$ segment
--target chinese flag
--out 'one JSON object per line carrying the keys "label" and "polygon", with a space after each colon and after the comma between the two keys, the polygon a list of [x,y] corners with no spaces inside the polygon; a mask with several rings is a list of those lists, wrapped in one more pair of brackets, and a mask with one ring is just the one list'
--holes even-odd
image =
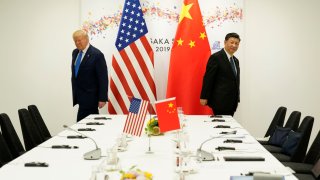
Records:
{"label": "chinese flag", "polygon": [[167,98],[176,97],[177,102],[177,106],[182,107],[185,114],[212,114],[212,110],[207,106],[200,106],[200,94],[202,86],[203,77],[205,72],[207,62],[211,53],[210,48],[199,5],[197,0],[184,0],[179,18],[179,22],[175,38],[171,52],[170,63],[168,78],[167,92],[166,96]]}
{"label": "chinese flag", "polygon": [[163,100],[159,101],[156,101],[155,104],[158,120],[160,131],[160,132],[164,132],[172,130],[180,129],[180,124],[177,111],[176,100],[175,98],[170,98],[168,99]]}

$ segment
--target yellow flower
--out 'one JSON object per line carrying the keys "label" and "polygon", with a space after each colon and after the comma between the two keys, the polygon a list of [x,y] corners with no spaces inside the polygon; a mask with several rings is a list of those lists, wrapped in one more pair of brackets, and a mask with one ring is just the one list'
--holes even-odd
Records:
{"label": "yellow flower", "polygon": [[151,118],[148,122],[147,124],[148,126],[154,121],[156,120],[153,118]]}
{"label": "yellow flower", "polygon": [[144,174],[144,176],[150,179],[152,179],[152,174],[148,172],[145,171]]}
{"label": "yellow flower", "polygon": [[124,170],[119,171],[122,175],[120,179],[121,180],[136,180],[137,176],[138,177],[140,178],[142,176],[143,176],[145,180],[152,180],[153,178],[152,179],[152,174],[146,171],[143,171],[139,169],[135,167],[135,165],[131,167],[128,172],[122,171]]}
{"label": "yellow flower", "polygon": [[136,178],[135,174],[130,173],[126,173],[122,176],[125,178],[133,179]]}

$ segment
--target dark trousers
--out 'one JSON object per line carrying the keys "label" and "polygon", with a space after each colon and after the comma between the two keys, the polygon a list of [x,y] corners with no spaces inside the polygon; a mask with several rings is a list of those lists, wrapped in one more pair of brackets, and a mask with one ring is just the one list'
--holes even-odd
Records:
{"label": "dark trousers", "polygon": [[229,112],[217,111],[213,111],[214,113],[214,115],[229,115],[233,116],[235,112],[233,111],[234,112]]}
{"label": "dark trousers", "polygon": [[235,102],[234,105],[234,111],[219,110],[216,109],[216,110],[211,107],[212,111],[213,109],[214,115],[229,115],[233,116],[237,108],[238,104],[238,102]]}
{"label": "dark trousers", "polygon": [[89,109],[85,108],[81,108],[80,106],[78,111],[77,118],[77,122],[78,122],[86,117],[91,114],[99,114],[98,107]]}

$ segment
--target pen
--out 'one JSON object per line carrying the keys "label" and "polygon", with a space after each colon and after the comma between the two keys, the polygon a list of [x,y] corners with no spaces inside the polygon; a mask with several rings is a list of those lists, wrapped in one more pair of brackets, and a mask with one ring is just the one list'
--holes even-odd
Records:
{"label": "pen", "polygon": [[27,162],[29,163],[25,163],[24,166],[27,167],[48,167],[49,165],[47,163],[43,162]]}
{"label": "pen", "polygon": [[95,129],[89,128],[79,128],[78,131],[95,131]]}
{"label": "pen", "polygon": [[86,123],[86,125],[104,125],[104,123],[96,122],[90,122]]}

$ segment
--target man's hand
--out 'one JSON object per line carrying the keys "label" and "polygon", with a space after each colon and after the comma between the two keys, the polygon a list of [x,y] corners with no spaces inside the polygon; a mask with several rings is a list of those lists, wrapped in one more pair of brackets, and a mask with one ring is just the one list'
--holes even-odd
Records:
{"label": "man's hand", "polygon": [[106,104],[106,102],[99,102],[98,105],[99,109],[103,108]]}
{"label": "man's hand", "polygon": [[200,99],[200,104],[204,106],[207,105],[207,99]]}

